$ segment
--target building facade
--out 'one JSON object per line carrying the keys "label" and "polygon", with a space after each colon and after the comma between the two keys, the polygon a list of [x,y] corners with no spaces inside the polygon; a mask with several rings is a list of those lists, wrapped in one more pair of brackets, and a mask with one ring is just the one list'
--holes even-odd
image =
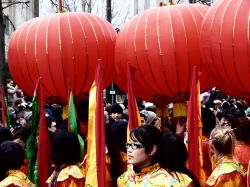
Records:
{"label": "building facade", "polygon": [[8,42],[12,33],[13,32],[22,24],[27,21],[35,17],[39,16],[39,0],[25,1],[20,1],[21,2],[17,3],[19,1],[10,0],[5,0],[2,4],[3,7],[5,31],[5,45],[6,51],[5,49],[6,54],[6,58],[7,60]]}

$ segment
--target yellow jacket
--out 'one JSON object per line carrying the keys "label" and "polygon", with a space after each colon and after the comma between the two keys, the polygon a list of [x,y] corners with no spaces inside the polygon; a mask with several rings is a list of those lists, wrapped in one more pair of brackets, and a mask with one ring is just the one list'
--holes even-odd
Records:
{"label": "yellow jacket", "polygon": [[233,161],[233,159],[225,156],[226,157],[222,157],[217,164],[217,166],[213,171],[206,183],[207,186],[218,187],[227,187],[231,186],[236,187],[245,187],[246,185],[246,171],[244,171],[243,167]]}
{"label": "yellow jacket", "polygon": [[11,170],[8,172],[9,174],[5,179],[0,182],[0,187],[16,186],[19,187],[34,187],[34,185],[28,178],[24,173],[18,170]]}
{"label": "yellow jacket", "polygon": [[[85,177],[82,171],[78,166],[75,165],[71,165],[65,168],[60,171],[57,178],[56,185],[58,187],[75,187],[84,186],[85,182]],[[54,176],[55,176],[56,172],[53,172],[51,176],[47,179],[46,184],[47,182],[49,187],[50,186]]]}
{"label": "yellow jacket", "polygon": [[160,168],[159,164],[158,163],[156,164],[142,169],[140,173],[135,173],[132,168],[131,166],[128,170],[128,171],[123,174],[118,178],[117,183],[118,187],[139,187],[143,186],[152,187],[179,187],[180,185],[177,180],[172,177],[165,169]]}
{"label": "yellow jacket", "polygon": [[172,172],[172,176],[180,183],[182,187],[187,187],[191,185],[193,181],[189,176],[183,173],[177,172]]}

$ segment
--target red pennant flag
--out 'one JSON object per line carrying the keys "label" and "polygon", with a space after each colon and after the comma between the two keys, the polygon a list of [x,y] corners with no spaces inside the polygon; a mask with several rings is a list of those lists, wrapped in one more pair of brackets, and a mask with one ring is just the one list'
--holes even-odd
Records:
{"label": "red pennant flag", "polygon": [[49,175],[49,169],[51,165],[51,147],[49,138],[48,131],[46,124],[45,117],[44,100],[43,93],[42,79],[40,77],[37,83],[37,94],[39,102],[40,108],[40,125],[39,129],[38,148],[38,180],[39,186],[47,186],[46,181],[48,179]]}
{"label": "red pennant flag", "polygon": [[189,156],[188,164],[189,168],[195,175],[202,185],[203,184],[205,183],[204,178],[202,170],[203,161],[202,156],[202,145],[201,147],[202,131],[201,111],[200,92],[200,87],[199,76],[200,72],[198,71],[197,67],[194,67],[192,79],[192,83],[189,102],[188,105],[188,136],[188,158]]}
{"label": "red pennant flag", "polygon": [[89,101],[89,112],[88,135],[87,152],[86,175],[86,179],[85,186],[91,186],[106,187],[106,166],[105,143],[105,138],[104,115],[103,91],[103,85],[102,81],[103,77],[103,67],[102,60],[99,59],[97,63],[97,67],[95,76],[95,80],[90,90]]}
{"label": "red pennant flag", "polygon": [[128,126],[129,130],[128,132],[134,128],[135,128],[141,125],[139,111],[137,106],[136,99],[134,95],[134,89],[133,84],[135,79],[135,75],[136,69],[130,65],[128,65],[127,87],[128,101],[128,109],[129,119]]}

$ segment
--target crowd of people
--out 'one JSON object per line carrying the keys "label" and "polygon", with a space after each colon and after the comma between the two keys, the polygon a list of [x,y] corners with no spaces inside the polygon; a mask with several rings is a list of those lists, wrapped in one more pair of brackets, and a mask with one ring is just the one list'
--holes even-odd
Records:
{"label": "crowd of people", "polygon": [[[204,173],[206,183],[201,183],[187,166],[188,160],[188,151],[185,142],[186,116],[176,118],[173,114],[173,107],[169,104],[168,111],[169,115],[165,120],[156,114],[156,104],[138,101],[141,124],[138,128],[132,129],[127,137],[128,115],[128,109],[127,102],[114,104],[105,103],[105,109],[104,113],[105,121],[104,127],[106,135],[106,186],[130,187],[137,186],[180,186],[185,187],[214,186],[219,187],[223,186],[238,187],[247,186],[247,170],[249,166],[250,154],[250,107],[246,101],[234,99],[214,89],[201,95],[202,113],[202,146],[203,164],[201,169]],[[11,115],[11,128],[0,127],[0,186],[35,186],[35,182],[28,178],[28,163],[25,153],[27,140],[31,132],[32,108],[31,98],[24,95],[10,79],[7,88],[9,110]],[[50,176],[47,181],[48,187],[85,186],[85,159],[80,156],[80,144],[76,134],[67,130],[67,117],[64,113],[63,106],[56,104],[50,105],[45,103],[45,116],[52,148],[52,163],[50,171]],[[88,102],[84,101],[76,105],[77,114],[78,130],[83,139],[87,142],[88,116]]]}

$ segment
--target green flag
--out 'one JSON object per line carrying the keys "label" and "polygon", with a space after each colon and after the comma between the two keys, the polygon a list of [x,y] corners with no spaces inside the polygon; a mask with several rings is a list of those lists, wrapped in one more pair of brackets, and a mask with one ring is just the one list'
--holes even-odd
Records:
{"label": "green flag", "polygon": [[28,166],[28,177],[34,184],[36,176],[34,175],[35,171],[37,156],[37,150],[38,146],[36,137],[37,137],[39,125],[39,119],[40,111],[37,96],[37,92],[36,94],[37,88],[37,84],[34,93],[32,103],[32,121],[31,132],[28,138],[26,145],[26,153],[29,165]]}
{"label": "green flag", "polygon": [[68,112],[69,124],[69,129],[73,132],[78,136],[78,138],[81,148],[80,152],[81,156],[82,159],[84,155],[84,142],[82,138],[78,132],[77,127],[76,115],[75,108],[74,104],[72,90],[70,93],[68,108]]}
{"label": "green flag", "polygon": [[10,115],[8,107],[8,102],[6,96],[4,96],[4,100],[6,111],[6,127],[9,128],[10,128]]}

